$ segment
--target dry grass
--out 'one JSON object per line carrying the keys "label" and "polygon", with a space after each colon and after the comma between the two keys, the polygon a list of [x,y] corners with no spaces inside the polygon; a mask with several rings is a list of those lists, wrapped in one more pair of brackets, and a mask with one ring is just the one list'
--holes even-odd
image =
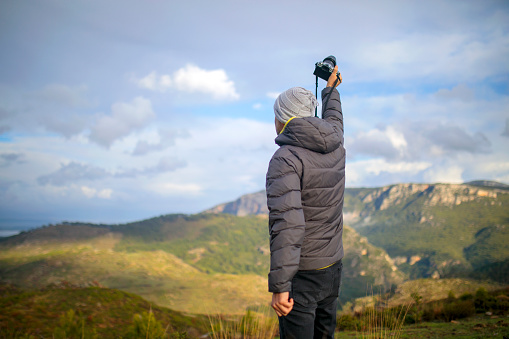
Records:
{"label": "dry grass", "polygon": [[245,315],[239,319],[240,318],[227,318],[221,315],[209,316],[210,328],[209,336],[214,339],[231,339],[235,338],[256,339],[266,339],[275,337],[278,326],[278,320],[273,314],[273,313],[267,310],[268,311],[257,312],[247,311]]}

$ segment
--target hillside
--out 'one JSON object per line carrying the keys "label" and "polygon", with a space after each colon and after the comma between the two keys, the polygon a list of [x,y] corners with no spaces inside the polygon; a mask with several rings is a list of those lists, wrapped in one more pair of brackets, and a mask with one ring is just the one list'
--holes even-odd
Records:
{"label": "hillside", "polygon": [[[228,215],[199,214],[190,216],[182,215],[168,215],[125,225],[101,225],[65,224],[45,227],[11,237],[0,242],[0,276],[3,282],[20,285],[28,288],[39,287],[65,280],[78,285],[85,285],[95,280],[105,286],[139,294],[146,299],[176,310],[194,313],[242,313],[247,306],[267,304],[271,298],[266,289],[269,259],[267,221],[263,218],[251,216],[239,217]],[[344,233],[344,241],[347,255],[344,259],[344,274],[342,294],[343,302],[366,294],[366,284],[378,286],[388,289],[404,280],[404,275],[398,271],[386,252],[372,245],[355,231],[347,227]]]}
{"label": "hillside", "polygon": [[491,274],[487,273],[490,265],[508,266],[509,253],[509,190],[484,186],[441,184],[430,185],[418,184],[404,184],[373,189],[351,189],[345,199],[345,208],[351,225],[374,244],[385,249],[411,278],[428,277],[479,276],[489,277],[503,283],[509,283],[509,275]]}
{"label": "hillside", "polygon": [[65,284],[48,286],[42,289],[32,289],[28,290],[16,288],[8,285],[0,285],[0,338],[23,338],[28,334],[43,338],[62,337],[63,331],[67,332],[67,337],[72,337],[72,330],[78,331],[80,339],[82,331],[88,337],[107,338],[132,337],[133,328],[137,319],[143,319],[150,311],[154,316],[152,325],[159,323],[162,327],[168,329],[167,333],[187,333],[190,337],[197,338],[207,331],[207,319],[189,316],[161,307],[149,302],[134,294],[112,289],[93,287],[78,287]]}
{"label": "hillside", "polygon": [[[347,188],[345,192],[344,215],[344,223],[351,226],[368,239],[372,244],[382,248],[394,259],[394,263],[411,278],[467,276],[484,279],[488,278],[503,283],[509,283],[509,233],[509,185],[497,182],[480,180],[462,184],[400,184],[377,188]],[[268,212],[259,207],[267,202],[263,191],[243,196],[235,201],[217,206],[209,211],[218,213],[243,214],[262,214]]]}
{"label": "hillside", "polygon": [[[26,288],[39,288],[49,284],[64,281],[80,286],[87,286],[92,282],[97,282],[104,286],[138,294],[144,298],[159,305],[185,312],[207,314],[224,313],[242,313],[247,305],[259,305],[267,303],[266,282],[263,277],[252,274],[228,274],[202,271],[169,252],[157,248],[158,242],[152,248],[124,250],[126,243],[134,247],[134,230],[125,228],[126,234],[110,230],[105,226],[73,225],[58,225],[39,229],[16,236],[2,242],[0,246],[0,275],[2,282],[16,285]],[[77,239],[75,233],[82,235],[84,239]],[[150,234],[150,226],[146,233],[139,229],[145,235]],[[91,237],[88,232],[99,235]],[[146,244],[142,240],[138,244]]]}

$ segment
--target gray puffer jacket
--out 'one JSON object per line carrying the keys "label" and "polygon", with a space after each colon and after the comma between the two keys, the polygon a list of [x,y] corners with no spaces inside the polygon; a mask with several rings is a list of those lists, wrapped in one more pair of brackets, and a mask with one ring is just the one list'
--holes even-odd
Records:
{"label": "gray puffer jacket", "polygon": [[280,147],[273,156],[269,165],[266,180],[267,203],[269,211],[269,222],[271,261],[269,277],[269,292],[286,292],[291,290],[291,281],[297,270],[312,270],[325,267],[342,259],[344,254],[342,241],[343,219],[342,215],[345,181],[345,150],[343,144],[343,118],[339,94],[336,89],[326,88],[322,92],[322,102],[330,92],[330,98],[321,119],[316,117],[296,118],[289,122],[275,140]]}

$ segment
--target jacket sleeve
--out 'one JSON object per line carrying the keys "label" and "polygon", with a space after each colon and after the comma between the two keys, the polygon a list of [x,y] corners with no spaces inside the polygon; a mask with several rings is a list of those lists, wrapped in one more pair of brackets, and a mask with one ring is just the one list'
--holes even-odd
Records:
{"label": "jacket sleeve", "polygon": [[[342,137],[344,132],[343,121],[343,117],[341,104],[340,97],[339,93],[336,88],[327,87],[322,90],[322,102],[324,106],[325,110],[322,110],[322,119],[326,120],[335,126],[338,130]],[[328,99],[327,105],[325,108],[325,103]]]}
{"label": "jacket sleeve", "polygon": [[305,233],[305,221],[301,199],[301,185],[300,180],[302,173],[302,162],[283,146],[274,155],[269,164],[266,181],[267,203],[269,211],[269,225],[271,258],[270,262],[269,285],[269,292],[287,292],[291,290],[291,280],[298,270],[300,259],[301,247]]}

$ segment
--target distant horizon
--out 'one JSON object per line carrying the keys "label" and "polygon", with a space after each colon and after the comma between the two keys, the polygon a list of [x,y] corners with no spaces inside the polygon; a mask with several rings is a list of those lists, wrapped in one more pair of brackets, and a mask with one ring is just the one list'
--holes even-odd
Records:
{"label": "distant horizon", "polygon": [[[176,215],[180,214],[185,215],[194,215],[202,213],[217,206],[232,202],[246,195],[262,192],[264,190],[259,190],[257,191],[243,194],[228,201],[222,202],[196,212],[187,213],[183,212],[171,212],[148,216],[123,222],[113,222],[115,221],[107,222],[94,221],[78,220],[62,220],[64,219],[50,221],[44,220],[37,222],[37,220],[32,220],[30,226],[6,227],[4,225],[4,221],[0,220],[0,238],[16,235],[24,231],[28,231],[51,225],[82,223],[84,224],[103,225],[123,225],[142,221],[166,215]],[[457,185],[459,183],[450,183],[440,182],[428,183],[406,182],[401,182],[380,186],[372,186],[346,187],[346,189],[371,188],[380,188],[397,185],[413,184],[428,185],[444,184],[447,185]],[[509,184],[503,182],[490,180],[484,180],[480,179],[462,183],[458,185],[468,184],[474,182],[491,182],[507,186],[509,189]],[[22,221],[15,221],[18,223],[22,223]],[[487,187],[495,188],[497,187],[485,186]]]}

